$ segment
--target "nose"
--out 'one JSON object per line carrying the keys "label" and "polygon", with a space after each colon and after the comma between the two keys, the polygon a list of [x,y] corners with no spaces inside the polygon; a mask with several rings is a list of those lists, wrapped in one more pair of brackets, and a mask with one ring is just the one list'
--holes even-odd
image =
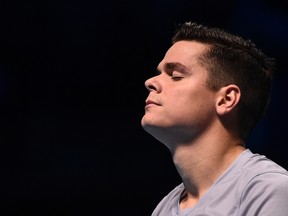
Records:
{"label": "nose", "polygon": [[150,92],[154,92],[159,93],[161,90],[161,86],[159,82],[160,81],[157,81],[155,76],[153,77],[152,77],[146,80],[144,84],[145,84],[146,89]]}

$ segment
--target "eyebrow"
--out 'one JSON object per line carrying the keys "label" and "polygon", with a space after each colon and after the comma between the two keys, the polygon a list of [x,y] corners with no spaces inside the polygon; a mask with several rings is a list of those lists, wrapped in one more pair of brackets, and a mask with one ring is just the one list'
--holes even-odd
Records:
{"label": "eyebrow", "polygon": [[[172,72],[170,71],[175,71],[175,70],[180,72],[183,73],[188,73],[189,69],[185,66],[182,64],[178,62],[167,62],[169,63],[165,63],[163,67],[165,71]],[[159,69],[157,67],[157,72],[160,73],[161,73]]]}

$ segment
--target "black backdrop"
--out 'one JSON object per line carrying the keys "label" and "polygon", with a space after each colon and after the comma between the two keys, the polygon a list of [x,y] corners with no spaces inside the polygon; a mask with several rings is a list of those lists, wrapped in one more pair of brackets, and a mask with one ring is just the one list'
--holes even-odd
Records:
{"label": "black backdrop", "polygon": [[21,215],[25,213],[32,215],[96,215],[100,214],[111,215],[119,214],[128,215],[150,215],[154,207],[162,197],[180,181],[167,149],[140,128],[140,120],[144,112],[144,103],[147,93],[144,87],[144,80],[154,74],[157,64],[170,44],[170,39],[178,23],[189,20],[213,26],[222,27],[251,39],[266,53],[278,60],[278,68],[273,91],[271,106],[267,115],[259,124],[247,145],[255,152],[263,153],[288,169],[287,150],[287,142],[285,137],[287,119],[287,61],[285,56],[288,46],[288,16],[284,6],[278,1],[229,1],[223,0],[215,2],[206,0],[198,2],[188,1],[110,1],[104,2],[71,0],[51,1],[2,1],[0,10],[1,26],[0,60],[1,138],[1,186],[0,190],[1,210],[8,215]]}

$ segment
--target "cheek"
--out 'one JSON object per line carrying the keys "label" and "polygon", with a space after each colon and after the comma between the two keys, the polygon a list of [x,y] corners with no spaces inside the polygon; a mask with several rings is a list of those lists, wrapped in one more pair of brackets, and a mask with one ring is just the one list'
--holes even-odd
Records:
{"label": "cheek", "polygon": [[[200,99],[197,98],[201,98],[201,96],[200,92],[195,91],[191,91],[190,89],[183,88],[185,89],[180,89],[173,92],[171,92],[169,98],[174,101],[173,102],[175,109],[176,107],[178,108],[193,107],[191,106],[196,104],[194,103]],[[171,104],[172,104],[171,100],[170,103]]]}
{"label": "cheek", "polygon": [[198,90],[192,91],[188,89],[181,89],[174,92],[172,94],[170,98],[174,101],[170,101],[169,104],[171,106],[171,110],[173,110],[176,112],[180,112],[183,116],[187,115],[191,115],[193,114],[194,116],[199,114],[203,115],[213,111],[214,106],[214,102],[213,95],[205,89],[200,88],[196,89]]}

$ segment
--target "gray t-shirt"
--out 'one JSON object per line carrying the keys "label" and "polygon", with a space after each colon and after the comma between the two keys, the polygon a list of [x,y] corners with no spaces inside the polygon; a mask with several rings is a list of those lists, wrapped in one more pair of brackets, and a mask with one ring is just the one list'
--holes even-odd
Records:
{"label": "gray t-shirt", "polygon": [[288,171],[269,159],[262,155],[254,154],[248,149],[244,150],[233,163],[218,179],[210,188],[206,193],[193,208],[188,208],[180,211],[179,206],[180,195],[184,191],[184,187],[182,183],[173,189],[168,195],[163,198],[153,211],[152,216],[288,216]]}

